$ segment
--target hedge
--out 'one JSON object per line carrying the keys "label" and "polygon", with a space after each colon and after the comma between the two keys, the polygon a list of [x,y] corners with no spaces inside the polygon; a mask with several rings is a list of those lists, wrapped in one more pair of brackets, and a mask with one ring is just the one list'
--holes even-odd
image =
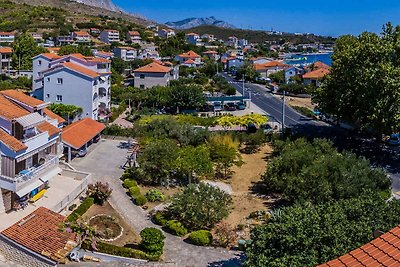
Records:
{"label": "hedge", "polygon": [[[129,258],[133,258],[147,260],[153,256],[151,255],[148,256],[145,252],[142,251],[126,247],[121,247],[110,244],[97,241],[96,244],[96,251],[102,253]],[[86,250],[90,250],[92,251],[93,249],[89,243],[90,242],[83,242],[82,244],[82,248]]]}
{"label": "hedge", "polygon": [[84,200],[79,207],[75,210],[67,217],[67,221],[72,222],[76,221],[79,217],[86,213],[89,208],[94,204],[94,198],[89,197]]}
{"label": "hedge", "polygon": [[174,235],[181,237],[182,236],[186,235],[188,231],[179,221],[175,220],[170,220],[172,221],[168,221],[165,227],[166,227],[167,231]]}
{"label": "hedge", "polygon": [[138,186],[134,186],[129,188],[129,193],[132,198],[135,198],[141,194],[140,192],[140,188]]}
{"label": "hedge", "polygon": [[140,194],[139,195],[135,197],[135,201],[136,205],[141,206],[145,205],[146,204],[148,200],[147,199],[144,195]]}
{"label": "hedge", "polygon": [[168,222],[169,221],[165,218],[163,213],[159,211],[155,213],[152,218],[153,222],[158,225],[162,226],[166,226]]}
{"label": "hedge", "polygon": [[132,179],[125,179],[123,183],[123,187],[126,188],[137,187],[138,185],[136,181]]}
{"label": "hedge", "polygon": [[147,199],[151,202],[161,201],[161,202],[165,201],[165,195],[160,191],[156,189],[150,189],[145,195]]}
{"label": "hedge", "polygon": [[192,244],[200,246],[208,246],[212,244],[213,238],[211,232],[207,230],[200,230],[198,231],[193,232],[189,235],[188,239]]}

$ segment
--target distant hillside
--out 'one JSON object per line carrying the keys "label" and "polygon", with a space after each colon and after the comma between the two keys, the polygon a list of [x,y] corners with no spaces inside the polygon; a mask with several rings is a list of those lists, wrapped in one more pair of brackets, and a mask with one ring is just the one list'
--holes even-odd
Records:
{"label": "distant hillside", "polygon": [[298,44],[299,43],[319,42],[322,43],[334,43],[334,38],[329,37],[325,37],[314,35],[297,35],[291,34],[273,35],[266,33],[268,32],[256,30],[230,29],[213,26],[200,26],[189,29],[183,30],[185,33],[194,32],[200,34],[214,34],[218,39],[227,40],[231,36],[236,36],[237,38],[250,40],[248,42],[261,43],[267,41],[279,41],[283,40]]}
{"label": "distant hillside", "polygon": [[167,22],[166,25],[172,28],[177,29],[182,29],[180,30],[189,29],[201,26],[210,25],[219,27],[224,28],[236,28],[236,27],[226,22],[221,20],[217,20],[216,18],[212,16],[213,17],[203,18],[190,18],[175,22]]}
{"label": "distant hillside", "polygon": [[117,6],[111,1],[113,0],[71,0],[73,1],[81,3],[87,5],[101,8],[116,12],[123,12],[123,10]]}
{"label": "distant hillside", "polygon": [[[125,19],[134,23],[141,25],[147,25],[155,23],[139,15],[132,14],[128,14],[120,11],[116,12],[107,9],[75,2],[76,1],[70,0],[0,0],[0,8],[8,4],[5,3],[13,2],[17,4],[24,4],[32,6],[46,6],[58,8],[65,10],[69,13],[73,13],[78,14],[85,18],[85,16],[107,16],[113,18],[120,18]],[[102,0],[80,0],[85,2],[104,1]]]}

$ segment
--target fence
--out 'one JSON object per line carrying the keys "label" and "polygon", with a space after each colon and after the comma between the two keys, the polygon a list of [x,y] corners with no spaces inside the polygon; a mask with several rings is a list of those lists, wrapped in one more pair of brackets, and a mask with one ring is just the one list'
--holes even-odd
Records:
{"label": "fence", "polygon": [[65,209],[68,205],[82,194],[86,189],[88,185],[90,175],[86,173],[67,170],[63,170],[63,175],[64,173],[67,177],[68,176],[74,175],[72,176],[77,180],[78,180],[82,181],[80,185],[76,188],[67,196],[61,201],[54,206],[52,210],[56,212],[60,212]]}

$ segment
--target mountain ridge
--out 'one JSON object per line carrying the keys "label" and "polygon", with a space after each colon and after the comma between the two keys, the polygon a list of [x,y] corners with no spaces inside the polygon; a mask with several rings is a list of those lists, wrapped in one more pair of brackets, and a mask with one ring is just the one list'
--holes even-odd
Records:
{"label": "mountain ridge", "polygon": [[109,10],[115,12],[121,12],[125,13],[125,11],[119,7],[115,4],[114,4],[112,0],[71,0],[73,1],[90,6],[96,7]]}
{"label": "mountain ridge", "polygon": [[233,25],[221,20],[216,19],[214,16],[210,16],[212,17],[198,18],[189,18],[174,22],[170,21],[164,24],[170,27],[179,30],[184,30],[206,25],[210,26],[214,26],[222,28],[236,29],[237,28]]}

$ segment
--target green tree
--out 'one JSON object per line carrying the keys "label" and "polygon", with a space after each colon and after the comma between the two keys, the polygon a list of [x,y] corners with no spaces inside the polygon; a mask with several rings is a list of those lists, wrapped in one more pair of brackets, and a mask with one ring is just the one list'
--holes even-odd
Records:
{"label": "green tree", "polygon": [[153,256],[160,256],[163,254],[164,244],[165,237],[161,230],[154,228],[145,228],[140,232],[141,240],[142,238],[140,245],[146,253],[147,253]]}
{"label": "green tree", "polygon": [[247,63],[237,69],[236,76],[237,79],[241,79],[243,78],[243,74],[245,75],[245,79],[251,81],[255,81],[261,75],[254,69],[253,65]]}
{"label": "green tree", "polygon": [[357,37],[353,36],[343,36],[337,40],[332,58],[333,62],[330,74],[326,78],[321,87],[316,90],[314,100],[324,112],[335,115],[340,119],[349,122],[362,129],[375,130],[376,134],[398,132],[400,128],[400,43],[400,27],[394,27],[389,23],[384,27],[381,35],[366,32]]}
{"label": "green tree", "polygon": [[361,194],[366,190],[370,190],[376,193],[389,193],[390,181],[384,171],[380,169],[372,169],[366,159],[359,158],[354,154],[348,152],[338,153],[331,143],[325,140],[315,140],[312,144],[303,139],[299,139],[293,142],[289,141],[274,147],[276,155],[268,164],[267,170],[263,178],[266,188],[271,192],[276,192],[281,193],[283,198],[289,202],[308,201],[315,203],[320,203],[355,197]]}
{"label": "green tree", "polygon": [[306,204],[289,207],[274,211],[272,218],[265,224],[255,228],[250,232],[253,243],[246,251],[247,258],[245,266],[254,267],[260,266],[277,267],[289,266],[296,267],[313,267],[341,256],[371,241],[373,231],[388,231],[400,223],[398,215],[400,211],[400,201],[394,200],[388,203],[371,191],[356,198],[331,202],[319,205]]}
{"label": "green tree", "polygon": [[211,229],[216,224],[229,215],[229,210],[232,203],[231,197],[223,191],[218,188],[203,183],[197,184],[199,185],[192,184],[185,188],[182,192],[176,194],[172,197],[170,205],[167,208],[167,213],[173,218],[183,223],[187,227],[192,230]]}
{"label": "green tree", "polygon": [[72,105],[62,104],[56,103],[52,103],[49,107],[49,109],[66,120],[68,122],[72,121],[83,112],[83,108]]}
{"label": "green tree", "polygon": [[182,85],[172,86],[170,94],[169,105],[176,110],[177,114],[178,113],[183,110],[190,110],[198,108],[204,105],[206,101],[205,97],[204,97],[202,88],[196,85],[188,85],[184,86]]}
{"label": "green tree", "polygon": [[283,71],[280,71],[273,73],[270,74],[269,77],[271,79],[275,82],[277,83],[284,84],[285,82],[285,71],[281,70]]}
{"label": "green tree", "polygon": [[32,58],[42,53],[46,52],[45,48],[38,46],[33,38],[30,34],[23,34],[17,38],[13,45],[12,64],[13,68],[19,70],[32,70]]}
{"label": "green tree", "polygon": [[192,181],[193,177],[197,178],[207,176],[212,173],[212,165],[210,156],[210,152],[207,146],[203,145],[202,146],[194,147],[190,146],[181,148],[178,153],[178,158],[177,156],[176,162],[177,170],[185,175],[188,179],[189,185]]}

